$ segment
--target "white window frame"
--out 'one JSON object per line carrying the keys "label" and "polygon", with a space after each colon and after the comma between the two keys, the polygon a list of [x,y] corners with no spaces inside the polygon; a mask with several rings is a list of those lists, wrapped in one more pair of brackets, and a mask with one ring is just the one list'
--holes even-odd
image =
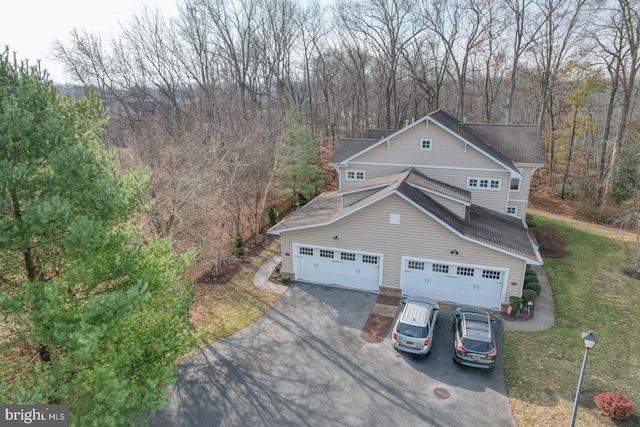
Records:
{"label": "white window frame", "polygon": [[467,177],[467,188],[471,189],[475,189],[493,191],[501,191],[501,179],[491,178],[471,177]]}
{"label": "white window frame", "polygon": [[[346,180],[349,181],[361,181],[365,180],[366,175],[364,170],[347,170],[346,173]],[[362,178],[357,177],[360,173],[362,177]]]}
{"label": "white window frame", "polygon": [[420,142],[420,150],[425,151],[431,151],[432,149],[433,144],[433,140],[431,139],[421,139]]}
{"label": "white window frame", "polygon": [[[510,187],[510,191],[514,191],[515,192],[520,191],[521,187],[521,183],[522,179],[520,178],[512,178],[511,180]],[[517,182],[517,188],[513,188],[514,184],[514,182]]]}
{"label": "white window frame", "polygon": [[[517,206],[508,206],[506,210],[506,212],[508,215],[517,216],[517,210],[518,212]],[[512,210],[512,212],[509,211]]]}

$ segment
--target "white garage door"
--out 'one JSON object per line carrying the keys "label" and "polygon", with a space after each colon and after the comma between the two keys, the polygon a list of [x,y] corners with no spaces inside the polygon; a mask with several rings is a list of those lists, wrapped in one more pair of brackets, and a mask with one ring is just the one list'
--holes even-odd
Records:
{"label": "white garage door", "polygon": [[331,284],[372,291],[378,291],[380,285],[381,255],[331,248],[325,248],[303,245],[294,245],[294,273],[297,280],[315,283]]}
{"label": "white garage door", "polygon": [[506,271],[490,267],[474,266],[426,260],[403,258],[403,267],[401,279],[401,287],[405,295],[428,297],[440,301],[447,301],[467,305],[471,305],[492,308],[499,308],[501,304],[507,275]]}

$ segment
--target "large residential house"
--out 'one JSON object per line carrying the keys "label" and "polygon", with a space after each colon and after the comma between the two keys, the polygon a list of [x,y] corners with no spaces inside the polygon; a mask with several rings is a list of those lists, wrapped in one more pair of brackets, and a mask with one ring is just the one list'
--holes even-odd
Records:
{"label": "large residential house", "polygon": [[389,287],[404,295],[423,296],[442,301],[499,309],[512,296],[521,296],[526,265],[542,265],[542,260],[525,222],[531,180],[534,170],[543,166],[538,126],[477,124],[461,123],[443,111],[438,110],[398,130],[366,130],[362,139],[342,139],[337,142],[331,163],[339,175],[339,190],[322,194],[271,228],[269,232],[281,236],[282,272],[299,281],[335,285],[375,292]]}

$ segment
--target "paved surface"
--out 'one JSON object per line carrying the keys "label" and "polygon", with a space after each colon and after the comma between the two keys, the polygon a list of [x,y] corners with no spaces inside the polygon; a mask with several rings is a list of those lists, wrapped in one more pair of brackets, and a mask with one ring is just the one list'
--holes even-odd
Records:
{"label": "paved surface", "polygon": [[[533,318],[526,321],[519,321],[511,320],[506,316],[504,316],[504,331],[532,332],[538,332],[546,330],[552,327],[555,321],[555,308],[553,295],[547,274],[542,266],[532,266],[538,275],[539,282],[542,290],[540,295],[537,300]],[[281,260],[280,254],[274,254],[256,274],[254,280],[255,286],[262,288],[271,292],[282,294],[288,287],[271,283],[268,279],[275,267]],[[371,311],[375,314],[393,316],[393,313],[388,312],[388,307],[376,307]]]}
{"label": "paved surface", "polygon": [[535,306],[534,315],[532,319],[525,321],[520,321],[510,320],[505,315],[504,326],[504,331],[534,332],[538,332],[546,330],[553,326],[555,321],[555,308],[553,296],[548,277],[542,266],[533,266],[532,268],[536,271],[542,291],[536,301]]}
{"label": "paved surface", "polygon": [[[451,308],[440,311],[432,354],[423,359],[395,352],[388,337],[382,344],[366,344],[360,338],[361,331],[375,304],[376,294],[302,283],[296,283],[288,288],[269,312],[255,324],[196,353],[179,366],[177,384],[171,388],[169,404],[151,417],[150,426],[389,426],[393,425],[436,426],[478,425],[478,419],[484,425],[515,426],[508,403],[502,357],[498,359],[496,369],[487,371],[459,366],[452,361],[453,342]],[[450,396],[445,399],[437,398],[434,393],[443,391]],[[499,354],[502,354],[502,334],[498,333]],[[499,318],[494,326],[500,331],[501,325]]]}

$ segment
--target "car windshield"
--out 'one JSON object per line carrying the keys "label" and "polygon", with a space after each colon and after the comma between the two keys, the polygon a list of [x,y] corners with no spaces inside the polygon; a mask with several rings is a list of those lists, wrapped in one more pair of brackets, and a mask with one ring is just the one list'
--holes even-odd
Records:
{"label": "car windshield", "polygon": [[411,325],[400,323],[398,326],[398,333],[403,335],[414,338],[427,338],[427,332],[425,327]]}
{"label": "car windshield", "polygon": [[491,342],[481,341],[469,339],[465,339],[462,344],[465,349],[470,352],[487,353],[493,350],[493,345]]}

